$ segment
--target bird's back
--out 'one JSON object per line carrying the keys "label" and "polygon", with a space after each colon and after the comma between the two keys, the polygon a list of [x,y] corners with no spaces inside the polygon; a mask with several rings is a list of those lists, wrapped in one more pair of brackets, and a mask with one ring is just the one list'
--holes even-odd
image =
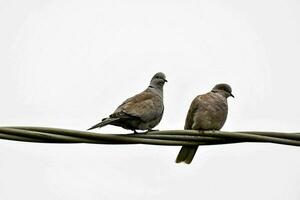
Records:
{"label": "bird's back", "polygon": [[112,123],[113,125],[121,126],[126,129],[136,129],[143,130],[150,129],[156,126],[161,120],[163,113],[164,108],[163,101],[162,97],[148,89],[126,100],[116,109],[114,113],[109,116],[115,118],[116,117],[121,119]]}
{"label": "bird's back", "polygon": [[143,92],[136,95],[126,100],[116,109],[112,115],[117,115],[120,113],[125,113],[129,115],[141,118],[141,120],[146,121],[153,119],[151,118],[156,118],[162,114],[163,110],[163,99],[158,95],[148,89]]}

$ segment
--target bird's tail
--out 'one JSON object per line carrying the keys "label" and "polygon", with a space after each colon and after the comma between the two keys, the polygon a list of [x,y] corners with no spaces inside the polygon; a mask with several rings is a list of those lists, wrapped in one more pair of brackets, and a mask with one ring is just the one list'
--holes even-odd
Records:
{"label": "bird's tail", "polygon": [[110,124],[115,121],[119,120],[119,118],[103,118],[101,122],[95,125],[88,129],[86,130],[91,130],[96,128],[100,128],[109,124]]}
{"label": "bird's tail", "polygon": [[176,159],[176,163],[185,162],[186,164],[190,164],[191,163],[198,148],[198,146],[183,146],[180,151]]}

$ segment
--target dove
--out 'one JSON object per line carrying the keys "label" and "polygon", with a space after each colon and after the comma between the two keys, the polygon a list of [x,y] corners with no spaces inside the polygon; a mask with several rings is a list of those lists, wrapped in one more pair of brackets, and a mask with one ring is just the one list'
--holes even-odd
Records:
{"label": "dove", "polygon": [[125,129],[131,130],[137,133],[136,130],[146,130],[150,131],[157,125],[158,125],[162,118],[164,110],[163,97],[163,88],[165,83],[167,82],[165,74],[161,72],[157,72],[152,78],[150,84],[147,89],[140,93],[124,101],[109,117],[102,119],[102,121],[88,129],[89,130],[102,127],[108,125],[112,125],[121,127]]}
{"label": "dove", "polygon": [[[223,126],[225,122],[227,117],[228,110],[227,97],[234,97],[231,87],[228,84],[222,83],[214,86],[212,90],[205,94],[199,95],[195,97],[191,104],[186,117],[184,129],[187,130],[197,130],[201,131],[210,130],[220,130]],[[184,162],[189,165],[192,162],[193,158],[196,153],[198,146],[183,146],[180,151],[176,159],[176,163]]]}

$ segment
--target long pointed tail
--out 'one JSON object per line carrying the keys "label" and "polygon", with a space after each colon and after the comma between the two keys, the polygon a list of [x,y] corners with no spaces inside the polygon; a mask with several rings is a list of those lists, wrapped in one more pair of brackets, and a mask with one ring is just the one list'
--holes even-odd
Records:
{"label": "long pointed tail", "polygon": [[119,120],[119,118],[104,118],[101,122],[95,125],[88,129],[86,130],[91,130],[96,128],[100,128],[109,124],[110,124],[115,121]]}
{"label": "long pointed tail", "polygon": [[186,164],[190,164],[191,163],[198,148],[198,146],[183,146],[180,151],[176,159],[176,163],[185,162]]}

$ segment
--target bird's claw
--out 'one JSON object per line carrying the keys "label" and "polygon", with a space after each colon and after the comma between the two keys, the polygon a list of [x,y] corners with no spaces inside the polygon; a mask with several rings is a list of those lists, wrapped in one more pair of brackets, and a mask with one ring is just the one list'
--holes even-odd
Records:
{"label": "bird's claw", "polygon": [[160,131],[157,129],[149,129],[144,133],[151,133],[149,132]]}

